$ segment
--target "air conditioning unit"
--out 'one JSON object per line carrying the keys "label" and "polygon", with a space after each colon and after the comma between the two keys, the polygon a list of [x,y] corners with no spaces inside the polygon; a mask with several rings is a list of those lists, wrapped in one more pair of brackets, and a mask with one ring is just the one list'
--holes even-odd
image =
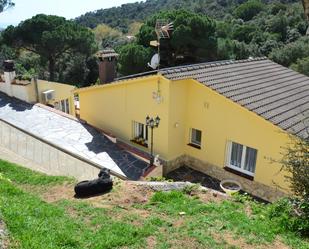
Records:
{"label": "air conditioning unit", "polygon": [[48,91],[44,91],[42,94],[43,96],[43,100],[46,102],[50,101],[55,99],[55,91],[53,90],[46,90]]}

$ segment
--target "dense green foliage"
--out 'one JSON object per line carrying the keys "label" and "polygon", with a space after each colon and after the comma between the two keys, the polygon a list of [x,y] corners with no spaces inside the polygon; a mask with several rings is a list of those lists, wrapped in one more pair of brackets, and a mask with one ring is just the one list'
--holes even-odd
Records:
{"label": "dense green foliage", "polygon": [[[143,2],[123,5],[120,7],[90,12],[76,19],[77,22],[89,27],[94,27],[102,23],[125,33],[132,22],[141,21],[145,23],[138,34],[136,44],[149,48],[149,41],[155,39],[154,26],[156,18],[165,18],[175,22],[175,29],[169,42],[162,42],[161,57],[163,66],[171,66],[186,63],[192,63],[203,61],[229,59],[241,59],[260,56],[270,56],[274,61],[308,75],[306,64],[308,38],[304,38],[308,24],[305,18],[301,2],[296,0],[267,1],[259,0],[234,0],[230,1],[198,0],[189,1],[183,0],[179,1],[173,0],[151,0]],[[293,54],[289,49],[293,45]],[[127,74],[134,72],[129,70]],[[114,44],[118,45],[114,40]]]}
{"label": "dense green foliage", "polygon": [[279,47],[273,50],[270,54],[270,58],[282,65],[289,67],[292,63],[297,64],[298,64],[297,60],[302,59],[309,57],[309,37],[302,37],[294,42],[286,44],[285,46]]}
{"label": "dense green foliage", "polygon": [[188,62],[193,63],[208,60],[216,60],[217,41],[215,35],[215,21],[207,17],[183,10],[179,10],[177,11],[172,11],[162,12],[153,16],[142,26],[138,35],[137,36],[137,43],[145,47],[149,47],[150,41],[158,39],[154,31],[154,27],[157,19],[173,20],[174,30],[172,31],[170,39],[161,39],[160,43],[161,45],[161,66],[172,66]]}
{"label": "dense green foliage", "polygon": [[290,67],[293,63],[293,68],[304,74],[309,74],[306,65],[302,60],[308,56],[308,39],[305,35],[307,25],[303,15],[303,11],[300,4],[293,4],[289,5],[277,3],[266,5],[247,21],[238,18],[239,13],[248,5],[252,4],[261,6],[261,2],[249,1],[240,5],[233,11],[232,15],[226,15],[224,20],[217,21],[206,16],[182,10],[161,12],[149,18],[141,28],[137,36],[137,44],[142,45],[146,48],[150,47],[148,41],[156,39],[156,35],[154,31],[155,20],[164,18],[174,22],[175,29],[171,34],[171,39],[161,41],[161,66],[165,67],[188,63],[192,63],[215,60],[234,59],[244,59],[249,57],[268,56],[275,61],[285,66]]}
{"label": "dense green foliage", "polygon": [[309,236],[309,202],[305,200],[291,199],[284,198],[280,200],[271,206],[269,210],[269,216],[271,220],[277,223],[279,227],[283,230],[293,231],[303,235],[307,237]]}
{"label": "dense green foliage", "polygon": [[237,7],[234,12],[235,17],[239,18],[245,21],[249,21],[250,20],[264,9],[264,5],[261,1],[257,0],[250,0],[247,2],[245,2]]}
{"label": "dense green foliage", "polygon": [[11,0],[0,0],[0,13],[4,11],[6,9],[15,5],[14,4]]}
{"label": "dense green foliage", "polygon": [[[215,202],[198,200],[197,196],[189,196],[181,192],[156,192],[146,203],[133,205],[108,207],[104,205],[106,196],[94,198],[90,200],[59,199],[51,203],[47,202],[42,196],[46,196],[50,188],[59,189],[59,192],[53,192],[53,196],[66,188],[72,179],[61,177],[46,176],[0,160],[0,208],[1,218],[6,224],[9,231],[10,248],[15,249],[22,248],[26,249],[43,248],[52,249],[69,248],[73,249],[96,248],[144,248],[154,241],[157,248],[210,248],[214,249],[227,248],[233,248],[239,245],[252,248],[259,247],[274,248],[274,244],[280,243],[284,249],[285,245],[291,248],[307,249],[309,241],[298,233],[290,231],[291,226],[286,226],[288,221],[294,224],[300,224],[295,220],[290,220],[289,215],[290,205],[285,201],[267,205],[254,202],[246,197],[238,196],[234,199]],[[227,236],[233,237],[232,244],[228,244]],[[117,196],[117,187],[109,194]],[[180,217],[179,212],[186,212]]]}
{"label": "dense green foliage", "polygon": [[48,62],[49,79],[52,81],[55,80],[55,74],[57,63],[67,55],[72,55],[76,56],[78,54],[88,57],[92,55],[96,50],[94,39],[94,35],[87,29],[71,21],[68,21],[64,18],[56,16],[51,16],[40,14],[20,23],[17,27],[9,26],[6,30],[2,32],[2,43],[9,46],[19,49],[23,49],[39,55],[41,62]]}
{"label": "dense green foliage", "polygon": [[114,28],[118,28],[126,33],[129,25],[132,21],[143,21],[154,14],[163,11],[185,9],[196,13],[220,19],[228,13],[232,13],[235,7],[246,1],[244,0],[190,0],[192,1],[184,0],[147,0],[144,2],[140,2],[125,4],[121,6],[108,9],[103,9],[92,12],[89,12],[76,19],[76,22],[91,28],[94,28],[98,25],[104,23]]}
{"label": "dense green foliage", "polygon": [[307,57],[306,57],[302,59],[297,59],[296,63],[293,63],[291,66],[292,69],[296,71],[300,72],[308,76],[309,76],[309,56]]}
{"label": "dense green foliage", "polygon": [[125,43],[125,41],[123,33],[116,29],[114,29],[104,24],[100,24],[94,29],[93,30],[94,35],[95,33],[95,37],[96,41],[100,48],[113,47]]}
{"label": "dense green foliage", "polygon": [[[15,59],[20,74],[30,74],[34,71],[41,79],[51,78],[55,80],[82,86],[90,85],[96,82],[98,77],[98,66],[93,53],[96,46],[101,49],[110,47],[115,48],[120,55],[119,62],[119,76],[132,74],[151,70],[147,65],[152,55],[156,52],[156,48],[150,47],[149,41],[156,39],[154,28],[156,18],[165,18],[173,21],[175,27],[170,40],[161,40],[161,67],[217,60],[234,59],[245,59],[251,57],[266,56],[278,63],[308,75],[308,50],[309,38],[304,35],[308,26],[300,0],[191,0],[149,0],[130,4],[125,4],[120,7],[90,12],[76,19],[75,22],[94,29],[92,36],[89,31],[71,23],[64,25],[56,18],[49,18],[50,26],[57,28],[52,33],[50,27],[39,24],[46,32],[27,32],[33,38],[38,36],[38,40],[44,42],[44,52],[40,51],[40,56],[27,52],[23,49],[16,50],[0,44],[0,64],[5,59]],[[22,39],[6,39],[14,33],[13,38],[18,32],[11,32],[26,24],[21,23],[17,28],[9,27],[2,35],[7,41],[12,41],[15,47],[23,47],[29,50]],[[50,58],[46,54],[54,54],[54,50],[63,51],[54,58]],[[43,44],[31,41],[36,46],[29,48],[37,50]],[[67,50],[68,41],[73,41],[72,47]]]}
{"label": "dense green foliage", "polygon": [[[282,160],[283,167],[286,171],[290,173],[288,179],[291,184],[291,188],[297,196],[301,197],[309,202],[309,139],[303,139],[295,138],[291,137],[293,143],[287,148],[284,156]],[[303,120],[304,123],[308,120]],[[309,216],[309,211],[308,214]]]}
{"label": "dense green foliage", "polygon": [[151,50],[144,47],[143,46],[132,43],[133,44],[128,44],[121,47],[118,52],[120,53],[120,55],[118,59],[120,65],[119,68],[119,72],[124,75],[132,74],[142,72],[147,70],[147,64],[148,62],[151,58]]}
{"label": "dense green foliage", "polygon": [[[309,236],[309,139],[296,138],[291,136],[291,144],[287,147],[283,157],[280,163],[284,166],[281,168],[288,172],[287,179],[290,184],[291,189],[297,197],[296,199],[286,199],[282,200],[272,207],[271,218],[276,220],[280,225],[280,226],[290,230],[298,232],[307,236]],[[304,64],[301,70],[309,70],[309,61],[306,57],[299,65]],[[306,122],[305,118],[302,122]]]}

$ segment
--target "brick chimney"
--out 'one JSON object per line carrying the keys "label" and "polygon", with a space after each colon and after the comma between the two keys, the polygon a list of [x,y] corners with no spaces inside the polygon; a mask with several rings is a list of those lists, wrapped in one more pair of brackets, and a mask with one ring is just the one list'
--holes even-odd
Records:
{"label": "brick chimney", "polygon": [[12,96],[12,84],[15,79],[16,74],[15,73],[15,69],[14,62],[11,60],[7,60],[3,62],[4,71],[5,89],[7,95]]}
{"label": "brick chimney", "polygon": [[103,84],[109,83],[113,81],[116,78],[117,74],[116,70],[118,54],[112,49],[107,49],[100,51],[96,54],[99,60],[99,73],[100,83]]}

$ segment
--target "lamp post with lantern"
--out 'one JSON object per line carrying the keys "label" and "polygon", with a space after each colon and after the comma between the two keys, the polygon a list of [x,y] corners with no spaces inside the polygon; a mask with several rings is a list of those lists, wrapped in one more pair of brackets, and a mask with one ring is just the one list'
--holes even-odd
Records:
{"label": "lamp post with lantern", "polygon": [[152,118],[148,116],[146,118],[146,126],[149,127],[150,127],[151,131],[151,154],[150,165],[152,166],[154,162],[153,149],[153,130],[154,128],[158,128],[158,127],[160,123],[160,118],[158,115],[156,118]]}

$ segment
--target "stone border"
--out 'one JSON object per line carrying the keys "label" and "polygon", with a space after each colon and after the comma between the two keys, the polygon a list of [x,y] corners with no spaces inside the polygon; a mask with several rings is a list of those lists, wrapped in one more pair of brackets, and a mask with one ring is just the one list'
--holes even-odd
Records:
{"label": "stone border", "polygon": [[[167,191],[171,191],[175,190],[179,191],[191,186],[195,186],[198,185],[190,182],[151,182],[144,181],[146,182],[140,181],[138,182],[133,182],[137,185],[147,186],[154,191],[162,191],[166,192]],[[198,189],[200,191],[204,191],[220,196],[227,198],[229,198],[230,197],[226,194],[213,189],[207,188],[203,186],[199,186]]]}

